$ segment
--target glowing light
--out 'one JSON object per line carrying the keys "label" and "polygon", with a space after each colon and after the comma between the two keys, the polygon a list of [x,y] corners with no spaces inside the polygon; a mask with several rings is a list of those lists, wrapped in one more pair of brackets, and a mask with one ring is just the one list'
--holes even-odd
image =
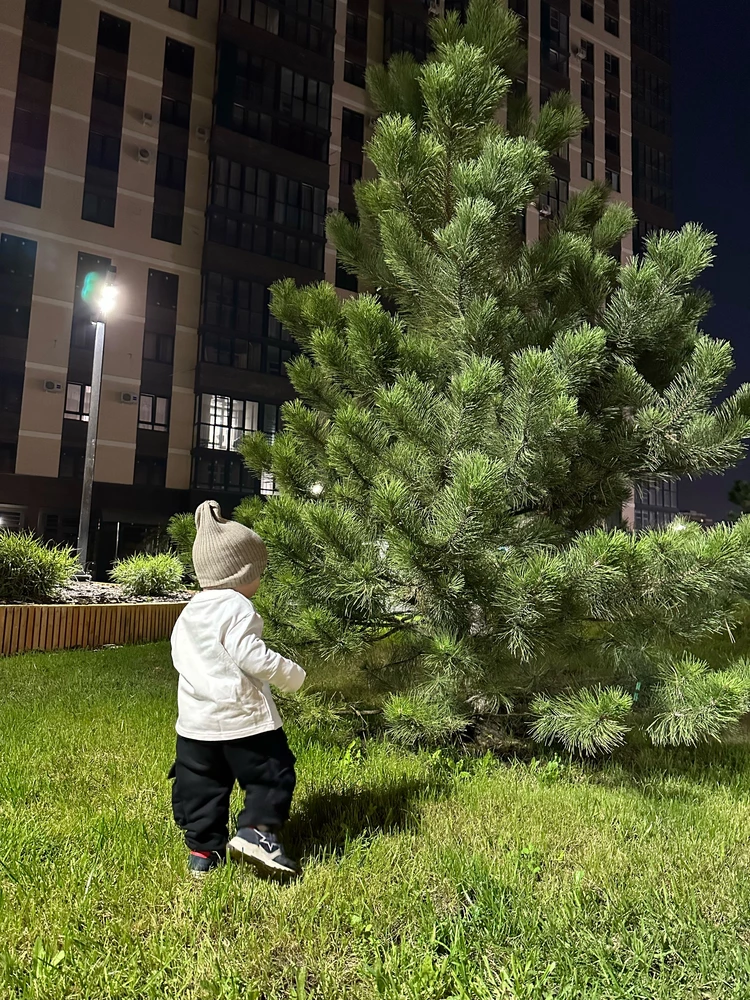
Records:
{"label": "glowing light", "polygon": [[314,483],[310,488],[310,492],[313,496],[317,497],[321,496],[324,491],[324,486],[320,483]]}
{"label": "glowing light", "polygon": [[85,276],[81,292],[81,298],[91,307],[97,309],[104,316],[111,312],[117,300],[117,288],[113,281],[114,267],[107,276],[101,274],[97,272],[90,272]]}
{"label": "glowing light", "polygon": [[114,307],[116,303],[118,292],[117,288],[113,283],[109,282],[102,286],[99,297],[98,303],[100,311],[104,316],[108,315]]}

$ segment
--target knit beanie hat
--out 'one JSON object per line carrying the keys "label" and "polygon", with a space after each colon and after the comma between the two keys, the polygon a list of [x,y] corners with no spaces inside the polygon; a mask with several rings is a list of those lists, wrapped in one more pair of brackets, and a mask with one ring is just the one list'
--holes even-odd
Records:
{"label": "knit beanie hat", "polygon": [[202,589],[228,589],[253,582],[261,577],[266,567],[268,555],[264,542],[253,530],[234,521],[223,519],[218,501],[210,500],[201,504],[195,512],[196,535],[192,551],[193,564],[198,582]]}

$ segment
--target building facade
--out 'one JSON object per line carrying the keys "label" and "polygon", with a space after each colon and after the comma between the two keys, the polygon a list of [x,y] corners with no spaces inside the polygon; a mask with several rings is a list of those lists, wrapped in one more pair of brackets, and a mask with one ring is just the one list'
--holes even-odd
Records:
{"label": "building facade", "polygon": [[[406,49],[421,59],[428,52],[428,5],[418,0],[20,0],[0,11],[0,346],[0,517],[5,525],[31,528],[47,539],[71,542],[76,534],[93,356],[92,313],[83,293],[92,276],[117,267],[118,307],[107,323],[93,506],[94,552],[99,573],[174,513],[216,495],[230,508],[246,494],[274,489],[250,476],[233,447],[246,430],[277,431],[280,405],[293,394],[283,368],[295,345],[268,312],[268,286],[282,276],[306,282],[327,278],[345,292],[354,286],[324,238],[325,214],[337,209],[354,214],[353,184],[368,170],[361,150],[372,124],[364,89],[365,67]],[[554,159],[554,183],[525,219],[529,238],[593,177],[609,181],[617,197],[633,201],[641,222],[621,251],[629,255],[651,229],[672,226],[668,8],[663,0],[510,0],[528,35],[528,73],[514,85],[537,105],[558,89],[569,89],[590,118],[587,131]],[[446,7],[461,10],[461,0],[445,0]]]}

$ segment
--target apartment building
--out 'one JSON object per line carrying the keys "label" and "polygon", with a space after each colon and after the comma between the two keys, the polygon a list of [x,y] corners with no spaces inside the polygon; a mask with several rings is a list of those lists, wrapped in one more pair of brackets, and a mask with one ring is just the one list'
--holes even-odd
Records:
{"label": "apartment building", "polygon": [[[343,290],[353,287],[324,236],[325,214],[336,208],[354,214],[353,185],[367,169],[361,150],[371,124],[364,88],[365,66],[403,50],[426,56],[428,5],[418,0],[19,0],[0,12],[0,361],[0,518],[7,525],[31,527],[50,540],[75,540],[93,359],[93,312],[83,293],[92,277],[117,267],[118,303],[107,323],[92,518],[94,556],[99,574],[175,511],[188,509],[207,496],[220,496],[229,509],[245,494],[273,490],[249,474],[233,448],[240,434],[255,429],[276,433],[280,406],[292,393],[283,368],[295,345],[267,311],[269,284],[283,276],[309,282],[325,277]],[[642,222],[621,250],[628,255],[651,228],[671,226],[668,11],[663,0],[509,0],[525,24],[529,45],[528,73],[515,84],[537,104],[557,89],[570,89],[591,120],[584,135],[555,157],[555,182],[526,218],[529,238],[592,178],[608,179],[618,196],[633,201]]]}

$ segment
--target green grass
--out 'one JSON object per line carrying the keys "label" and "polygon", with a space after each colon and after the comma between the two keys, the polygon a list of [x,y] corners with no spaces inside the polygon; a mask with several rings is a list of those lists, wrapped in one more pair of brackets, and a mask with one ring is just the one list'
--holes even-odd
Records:
{"label": "green grass", "polygon": [[[409,1000],[615,1000],[750,998],[750,760],[744,745],[669,755],[646,749],[628,750],[619,763],[595,768],[548,760],[530,765],[436,754],[407,754],[376,740],[362,745],[289,728],[301,778],[287,844],[305,858],[306,878],[290,888],[264,883],[245,870],[229,867],[196,886],[185,874],[185,851],[170,818],[168,769],[172,759],[176,685],[165,644],[127,649],[25,656],[0,661],[4,694],[0,708],[0,997],[50,1000],[176,998],[228,1000],[296,1000],[318,998]],[[312,685],[331,690],[331,675],[314,676]]]}

